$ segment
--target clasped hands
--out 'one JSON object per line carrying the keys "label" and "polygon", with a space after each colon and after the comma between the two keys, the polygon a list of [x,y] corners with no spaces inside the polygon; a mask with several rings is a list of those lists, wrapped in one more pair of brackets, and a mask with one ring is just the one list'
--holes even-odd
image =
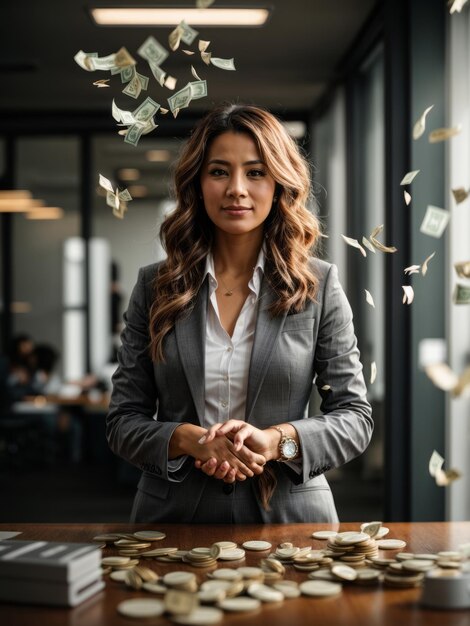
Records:
{"label": "clasped hands", "polygon": [[271,428],[263,430],[240,420],[231,419],[222,424],[216,424],[209,428],[206,432],[198,441],[200,448],[200,454],[195,455],[195,467],[201,469],[205,474],[229,483],[244,480],[263,473],[266,462],[274,458],[276,447],[275,440],[280,438],[278,432]]}

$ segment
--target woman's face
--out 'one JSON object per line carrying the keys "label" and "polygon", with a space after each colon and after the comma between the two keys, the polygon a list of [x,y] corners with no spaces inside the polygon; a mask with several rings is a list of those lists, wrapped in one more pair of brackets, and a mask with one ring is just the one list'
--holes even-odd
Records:
{"label": "woman's face", "polygon": [[256,145],[251,136],[245,133],[237,133],[227,131],[214,139],[210,146],[201,170],[201,187],[205,210],[217,229],[227,234],[240,235],[263,230],[263,224],[269,214],[272,207],[275,188],[275,182],[262,161]]}

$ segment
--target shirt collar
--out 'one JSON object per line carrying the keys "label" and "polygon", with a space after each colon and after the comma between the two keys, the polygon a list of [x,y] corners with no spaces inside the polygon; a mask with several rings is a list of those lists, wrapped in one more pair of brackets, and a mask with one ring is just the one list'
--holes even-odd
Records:
{"label": "shirt collar", "polygon": [[[261,247],[253,273],[248,285],[250,289],[256,296],[258,298],[260,293],[261,287],[262,276],[264,272],[265,262],[265,243]],[[209,296],[211,296],[217,288],[218,284],[216,277],[212,250],[207,254],[204,275],[204,280],[208,274],[209,276]]]}

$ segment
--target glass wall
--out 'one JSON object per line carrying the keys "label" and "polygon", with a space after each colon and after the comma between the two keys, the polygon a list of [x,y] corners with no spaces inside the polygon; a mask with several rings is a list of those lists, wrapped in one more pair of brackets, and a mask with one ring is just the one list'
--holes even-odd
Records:
{"label": "glass wall", "polygon": [[[368,237],[373,228],[385,222],[384,185],[385,181],[384,118],[384,70],[382,49],[378,48],[353,76],[346,89],[338,89],[327,112],[312,127],[313,159],[316,199],[328,239],[324,240],[323,247],[327,261],[337,264],[340,278],[353,310],[355,328],[375,423],[375,429],[372,441],[365,453],[341,469],[329,473],[337,503],[340,519],[352,521],[357,513],[359,501],[363,517],[382,518],[384,446],[385,361],[384,354],[385,340],[384,253],[368,251],[365,259],[358,250],[346,245],[341,234],[362,241],[363,236]],[[371,293],[376,308],[366,303],[365,288]],[[377,378],[371,384],[371,369],[374,361],[377,369]]]}
{"label": "glass wall", "polygon": [[[350,152],[352,159],[348,166],[349,170],[348,227],[348,235],[361,241],[363,236],[368,238],[373,229],[385,223],[385,166],[384,121],[384,71],[383,52],[380,47],[364,63],[353,85],[351,96],[350,135],[351,139]],[[365,471],[370,475],[381,476],[383,465],[383,429],[385,389],[385,357],[384,353],[385,339],[385,291],[384,287],[385,267],[385,253],[377,250],[374,254],[367,248],[367,258],[363,258],[356,249],[348,248],[349,271],[348,290],[355,316],[355,325],[362,356],[365,377],[368,384],[368,396],[373,408],[375,424],[374,436],[366,457]],[[375,382],[371,383],[371,368],[375,361],[377,372]],[[375,308],[366,302],[365,289],[372,295]],[[386,231],[377,238],[384,243],[389,244]]]}
{"label": "glass wall", "polygon": [[47,206],[63,208],[63,218],[51,220],[30,220],[23,214],[13,214],[12,264],[14,312],[13,317],[13,334],[28,333],[38,343],[50,344],[62,355],[64,346],[63,327],[63,265],[64,243],[69,237],[80,235],[80,146],[78,137],[61,137],[42,136],[19,138],[16,143],[16,155],[15,174],[17,188],[29,190],[36,199],[43,200]]}

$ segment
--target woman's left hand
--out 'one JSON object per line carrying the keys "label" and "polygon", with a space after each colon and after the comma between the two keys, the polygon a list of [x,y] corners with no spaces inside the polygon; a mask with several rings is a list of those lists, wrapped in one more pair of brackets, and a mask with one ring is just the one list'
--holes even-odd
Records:
{"label": "woman's left hand", "polygon": [[[279,436],[276,430],[270,428],[263,430],[256,427],[241,420],[231,419],[222,424],[215,424],[210,428],[200,441],[202,445],[211,441],[216,437],[227,436],[233,441],[235,454],[245,445],[253,452],[263,455],[268,461],[274,458],[274,452],[277,448],[276,442]],[[213,463],[206,462],[205,464],[196,459],[195,466],[211,476],[214,472]]]}

